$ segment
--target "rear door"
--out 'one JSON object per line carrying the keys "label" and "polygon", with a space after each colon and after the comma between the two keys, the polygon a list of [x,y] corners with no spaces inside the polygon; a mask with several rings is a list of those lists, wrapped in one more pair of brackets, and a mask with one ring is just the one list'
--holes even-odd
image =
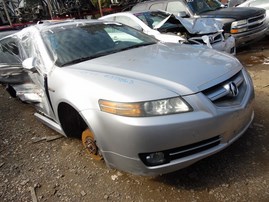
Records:
{"label": "rear door", "polygon": [[[9,92],[13,97],[17,97],[21,100],[25,102],[34,104],[37,110],[45,114],[50,117],[54,115],[51,106],[49,99],[48,93],[47,82],[47,71],[45,67],[44,62],[42,59],[42,51],[39,50],[38,45],[39,42],[37,38],[34,34],[34,32],[26,31],[12,36],[7,37],[0,40],[0,83],[6,85]],[[26,68],[22,64],[26,62],[26,60],[30,62],[29,66],[33,65],[35,69]]]}

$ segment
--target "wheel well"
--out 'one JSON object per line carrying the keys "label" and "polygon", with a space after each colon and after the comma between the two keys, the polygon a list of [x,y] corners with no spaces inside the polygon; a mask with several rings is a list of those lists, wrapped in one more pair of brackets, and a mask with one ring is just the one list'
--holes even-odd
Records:
{"label": "wheel well", "polygon": [[61,126],[66,135],[69,137],[81,138],[82,132],[87,128],[87,124],[85,122],[79,114],[73,107],[66,103],[60,103],[58,107],[58,112],[59,120],[61,124]]}

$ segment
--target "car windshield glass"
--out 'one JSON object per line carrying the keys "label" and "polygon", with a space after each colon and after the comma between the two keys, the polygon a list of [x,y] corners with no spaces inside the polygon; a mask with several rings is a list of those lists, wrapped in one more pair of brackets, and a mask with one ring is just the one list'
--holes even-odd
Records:
{"label": "car windshield glass", "polygon": [[153,44],[157,42],[156,40],[130,27],[115,23],[95,23],[97,24],[89,23],[79,23],[77,24],[69,25],[53,27],[53,28],[42,32],[42,36],[47,47],[49,51],[54,58],[56,65],[61,66],[65,66],[81,62],[95,58],[115,53],[122,51],[139,47]]}
{"label": "car windshield glass", "polygon": [[[151,28],[153,29],[155,27],[161,22],[166,19],[170,15],[166,13],[158,11],[151,11],[149,12],[145,12],[133,14],[137,17]],[[173,17],[171,17],[160,27],[165,28],[170,28],[177,27],[178,23],[179,24],[181,23]]]}
{"label": "car windshield glass", "polygon": [[224,5],[217,0],[186,0],[189,7],[195,15],[196,14],[200,14],[205,12],[212,11],[220,9],[224,7]]}
{"label": "car windshield glass", "polygon": [[247,0],[230,0],[228,5],[230,6],[228,7],[233,7],[237,6],[246,1]]}

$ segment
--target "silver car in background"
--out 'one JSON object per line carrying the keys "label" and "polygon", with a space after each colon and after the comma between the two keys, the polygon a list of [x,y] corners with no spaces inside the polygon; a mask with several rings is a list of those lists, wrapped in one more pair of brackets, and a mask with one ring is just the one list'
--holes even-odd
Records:
{"label": "silver car in background", "polygon": [[69,21],[40,24],[26,28],[21,31],[0,40],[0,82],[5,85],[11,95],[35,106],[36,110],[35,116],[44,123],[65,136],[82,138],[82,143],[93,158],[98,160],[103,159],[107,166],[139,175],[156,175],[175,171],[190,165],[229,146],[245,132],[253,120],[254,89],[251,79],[245,68],[233,56],[204,47],[171,43],[163,43],[134,29],[119,23],[111,22],[80,20]]}

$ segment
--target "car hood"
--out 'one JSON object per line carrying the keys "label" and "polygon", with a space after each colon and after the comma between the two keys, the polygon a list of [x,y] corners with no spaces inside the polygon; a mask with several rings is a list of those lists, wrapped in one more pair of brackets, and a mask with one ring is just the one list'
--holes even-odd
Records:
{"label": "car hood", "polygon": [[206,34],[218,32],[222,30],[223,24],[222,22],[218,21],[213,18],[184,18],[176,16],[176,17],[181,23],[188,31],[189,33],[194,34]]}
{"label": "car hood", "polygon": [[[90,80],[92,78],[86,78],[88,74],[82,72],[86,71],[97,72],[100,74],[113,75],[123,78],[130,79],[137,81],[142,81],[143,83],[166,89],[174,92],[180,95],[186,95],[196,93],[224,81],[239,71],[243,66],[232,56],[204,47],[192,45],[165,44],[159,43],[158,44],[129,50],[112,54],[94,59],[70,66],[64,67],[70,71],[72,75],[76,74]],[[109,85],[114,86],[110,82],[103,85]]]}
{"label": "car hood", "polygon": [[203,13],[200,14],[201,17],[205,17],[224,18],[232,18],[238,20],[247,19],[251,17],[261,15],[265,13],[265,10],[261,8],[257,8],[251,7],[253,8],[243,7],[236,7],[234,8],[225,8],[213,11],[211,11]]}
{"label": "car hood", "polygon": [[213,18],[184,18],[170,14],[170,15],[155,26],[153,28],[157,30],[163,27],[167,21],[171,18],[175,18],[180,21],[180,22],[187,30],[190,34],[205,34],[214,33],[222,30],[223,24],[222,22],[218,21]]}

